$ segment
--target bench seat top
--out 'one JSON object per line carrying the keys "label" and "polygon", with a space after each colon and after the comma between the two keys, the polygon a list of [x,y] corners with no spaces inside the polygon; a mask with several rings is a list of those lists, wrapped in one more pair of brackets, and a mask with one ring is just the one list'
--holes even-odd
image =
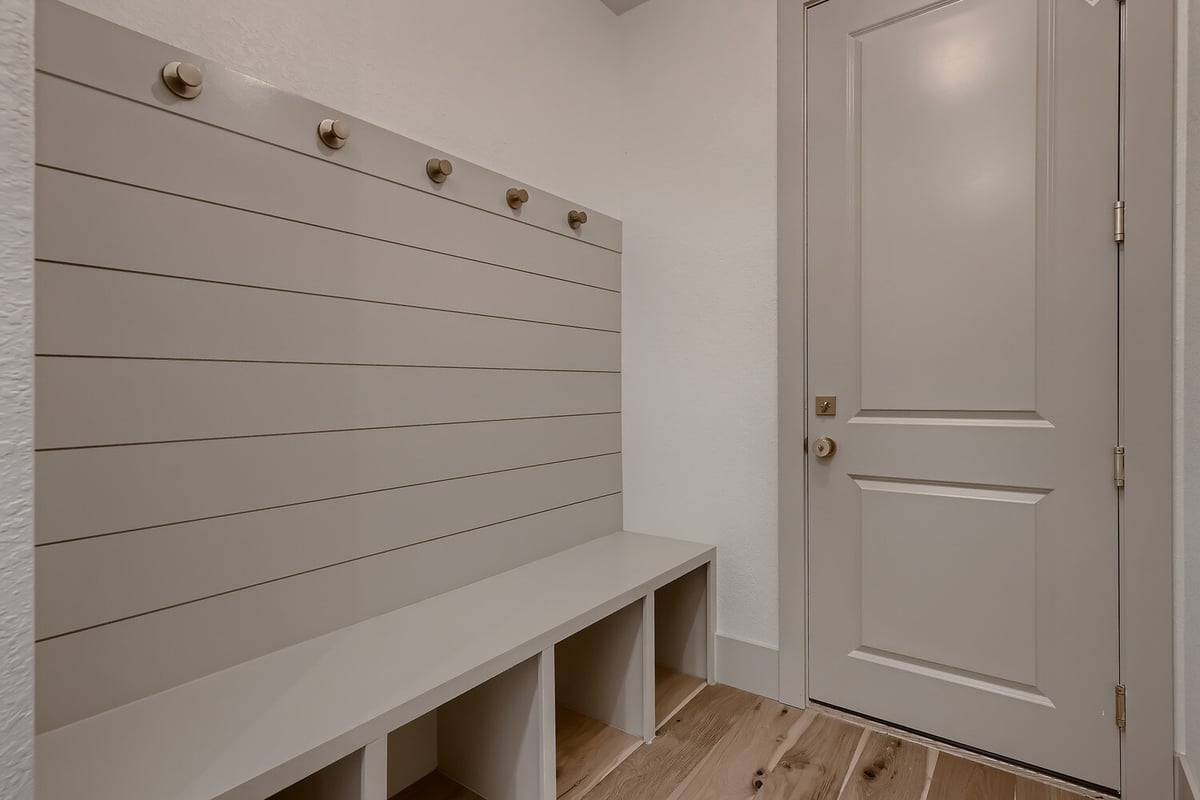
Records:
{"label": "bench seat top", "polygon": [[289,647],[37,736],[35,776],[39,800],[237,800],[259,800],[381,737],[714,558],[710,545],[619,531],[500,574]]}

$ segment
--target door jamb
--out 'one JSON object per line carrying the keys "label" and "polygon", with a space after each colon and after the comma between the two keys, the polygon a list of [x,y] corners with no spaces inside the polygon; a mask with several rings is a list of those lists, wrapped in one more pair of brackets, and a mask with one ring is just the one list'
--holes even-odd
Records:
{"label": "door jamb", "polygon": [[[1137,411],[1126,414],[1127,404],[1122,403],[1122,443],[1126,449],[1127,483],[1121,498],[1120,610],[1121,640],[1121,681],[1128,691],[1128,726],[1123,735],[1122,794],[1129,800],[1159,800],[1173,796],[1174,755],[1173,640],[1173,390],[1172,386],[1173,304],[1175,1],[1128,3],[1125,78],[1125,170],[1126,232],[1121,279],[1121,391],[1124,398],[1136,387]],[[804,17],[807,6],[834,0],[779,0],[778,79],[778,233],[779,440],[780,700],[801,707],[807,705],[807,545],[804,491],[788,491],[788,487],[806,487],[804,440],[806,433],[805,249],[804,210],[805,179],[804,142]]]}

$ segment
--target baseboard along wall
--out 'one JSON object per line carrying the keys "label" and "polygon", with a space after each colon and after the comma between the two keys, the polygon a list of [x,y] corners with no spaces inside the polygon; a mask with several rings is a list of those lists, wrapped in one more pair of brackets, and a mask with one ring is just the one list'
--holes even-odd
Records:
{"label": "baseboard along wall", "polygon": [[779,648],[718,634],[715,639],[716,680],[720,683],[775,700],[779,700]]}

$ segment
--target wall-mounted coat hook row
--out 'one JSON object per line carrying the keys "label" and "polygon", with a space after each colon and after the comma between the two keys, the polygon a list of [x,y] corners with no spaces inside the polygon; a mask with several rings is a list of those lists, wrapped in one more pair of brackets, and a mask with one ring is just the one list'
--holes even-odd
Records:
{"label": "wall-mounted coat hook row", "polygon": [[[200,68],[190,62],[172,61],[162,67],[161,78],[165,86],[175,95],[184,99],[193,99],[199,96],[203,90],[204,76]],[[328,147],[335,150],[343,148],[350,137],[351,124],[343,119],[325,118],[319,124],[317,130],[319,140]],[[430,180],[437,184],[445,183],[454,170],[452,162],[444,158],[436,157],[428,160],[426,164],[426,173]],[[531,198],[526,188],[512,187],[505,192],[505,201],[512,210],[520,210]],[[573,208],[567,215],[567,222],[570,228],[579,231],[588,220],[587,212]]]}

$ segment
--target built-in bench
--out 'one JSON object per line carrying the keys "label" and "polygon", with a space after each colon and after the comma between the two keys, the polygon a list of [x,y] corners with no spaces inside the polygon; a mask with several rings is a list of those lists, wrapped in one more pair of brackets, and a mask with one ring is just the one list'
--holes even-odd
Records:
{"label": "built-in bench", "polygon": [[[261,800],[280,792],[280,799],[380,800],[400,794],[406,800],[421,798],[423,789],[453,780],[489,800],[540,800],[581,796],[713,677],[713,547],[679,540],[619,532],[37,736],[36,781],[39,800]],[[596,769],[595,754],[607,752],[607,767]]]}

